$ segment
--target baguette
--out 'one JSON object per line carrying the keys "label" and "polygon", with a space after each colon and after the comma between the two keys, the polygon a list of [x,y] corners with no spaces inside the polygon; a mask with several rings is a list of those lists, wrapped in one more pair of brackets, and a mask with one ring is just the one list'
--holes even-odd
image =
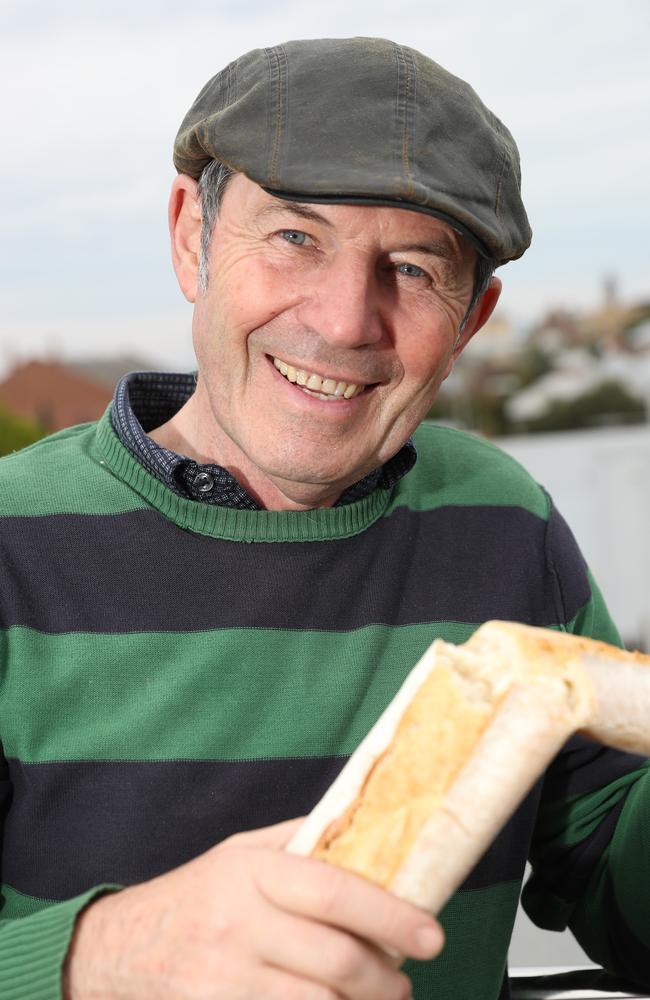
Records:
{"label": "baguette", "polygon": [[467,643],[458,647],[438,639],[431,645],[339,775],[296,833],[286,850],[343,866],[437,915],[567,739],[576,731],[611,745],[646,754],[650,752],[650,657],[626,652],[594,640],[513,623],[494,621],[482,625]]}

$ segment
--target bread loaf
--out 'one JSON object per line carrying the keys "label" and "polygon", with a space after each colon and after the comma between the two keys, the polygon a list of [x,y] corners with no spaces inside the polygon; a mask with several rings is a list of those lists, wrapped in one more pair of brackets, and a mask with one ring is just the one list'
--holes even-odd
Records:
{"label": "bread loaf", "polygon": [[403,685],[287,848],[352,870],[436,914],[466,876],[568,737],[578,729],[594,739],[650,754],[650,657],[629,653],[593,640],[513,623],[494,621],[482,625],[467,643],[459,647],[436,639],[409,675]]}

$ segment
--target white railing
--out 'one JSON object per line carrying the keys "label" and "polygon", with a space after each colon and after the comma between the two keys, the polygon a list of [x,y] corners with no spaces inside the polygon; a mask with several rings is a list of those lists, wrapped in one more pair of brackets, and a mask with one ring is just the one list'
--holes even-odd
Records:
{"label": "white railing", "polygon": [[585,968],[539,969],[529,969],[523,968],[510,970],[512,1000],[597,1000],[614,1000],[614,998],[639,998],[639,1000],[650,1000],[650,993],[635,991],[634,985],[616,977],[611,976],[598,968]]}

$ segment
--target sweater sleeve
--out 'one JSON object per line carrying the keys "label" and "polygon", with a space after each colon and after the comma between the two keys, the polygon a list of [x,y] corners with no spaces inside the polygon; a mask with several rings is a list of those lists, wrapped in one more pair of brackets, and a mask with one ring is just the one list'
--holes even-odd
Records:
{"label": "sweater sleeve", "polygon": [[523,891],[522,904],[534,923],[549,930],[571,929],[589,957],[609,971],[636,980],[647,989],[650,980],[650,762],[632,755],[616,752],[577,737],[569,742],[547,773],[530,858],[533,872]]}
{"label": "sweater sleeve", "polygon": [[[646,990],[650,985],[650,760],[608,748],[576,735],[566,744],[545,775],[530,857],[533,872],[522,893],[522,905],[535,924],[552,931],[570,928],[589,957],[609,971],[635,981]],[[596,583],[588,576],[591,596],[566,629],[611,643],[621,643]]]}
{"label": "sweater sleeve", "polygon": [[0,973],[1,993],[3,1000],[59,1000],[62,996],[61,978],[63,965],[78,914],[95,898],[119,887],[106,885],[96,887],[74,898],[47,906],[37,912],[14,919],[0,918]]}
{"label": "sweater sleeve", "polygon": [[95,887],[80,895],[45,907],[29,915],[13,919],[0,916],[0,973],[1,993],[3,1000],[62,1000],[61,974],[77,917],[86,906],[101,895],[117,890],[119,886],[105,885]]}

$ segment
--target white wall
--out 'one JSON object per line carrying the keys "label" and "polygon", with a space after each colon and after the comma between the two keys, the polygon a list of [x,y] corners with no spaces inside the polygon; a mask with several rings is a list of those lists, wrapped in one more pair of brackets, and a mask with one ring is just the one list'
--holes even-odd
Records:
{"label": "white wall", "polygon": [[625,640],[629,643],[640,643],[650,650],[650,425],[505,438],[496,442],[524,465],[549,492],[571,527],[603,592],[611,612]]}
{"label": "white wall", "polygon": [[[549,492],[571,527],[598,581],[616,623],[627,643],[641,644],[650,650],[650,426],[645,426],[506,438],[496,442],[525,466]],[[510,967],[527,966],[583,965],[591,963],[569,933],[561,934],[539,931],[519,909],[509,956]]]}

